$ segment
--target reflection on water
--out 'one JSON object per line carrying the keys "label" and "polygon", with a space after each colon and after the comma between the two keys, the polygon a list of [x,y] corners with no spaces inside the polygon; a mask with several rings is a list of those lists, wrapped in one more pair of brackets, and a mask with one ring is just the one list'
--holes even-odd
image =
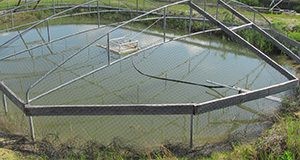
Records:
{"label": "reflection on water", "polygon": [[[203,84],[207,84],[206,79],[229,85],[233,85],[252,90],[283,82],[287,79],[266,63],[244,48],[231,43],[213,39],[205,39],[198,36],[181,41],[175,41],[144,51],[137,55],[110,66],[32,102],[39,105],[52,104],[130,104],[141,103],[145,104],[174,103],[198,103],[235,94],[238,92],[227,89],[212,89],[150,78],[140,74],[134,69],[133,64],[141,71],[150,75]],[[72,117],[35,117],[34,122],[38,136],[43,137],[50,133],[58,134],[62,138],[80,137],[84,139],[92,139],[107,143],[111,142],[113,138],[118,137],[129,143],[147,145],[151,146],[160,144],[167,140],[187,143],[189,139],[190,121],[190,115],[178,115],[174,116],[102,116],[90,117],[86,116]],[[0,61],[0,79],[4,80],[23,100],[26,92],[30,85],[39,79],[43,75],[93,40],[105,33],[110,28],[103,28],[53,43],[47,46],[43,46],[5,60]],[[194,134],[195,142],[201,144],[221,140],[234,133],[254,134],[261,130],[263,114],[272,113],[279,104],[265,99],[262,99],[200,115],[194,116]],[[99,47],[95,44],[106,44],[106,36],[91,46],[72,58],[47,77],[31,91],[31,98],[37,96],[88,72],[107,64],[107,50]],[[141,49],[154,43],[162,41],[162,37],[153,36],[123,29],[119,29],[111,34],[112,39],[124,36],[138,40]],[[50,27],[52,39],[82,30],[94,27],[93,25],[64,25]],[[1,49],[1,58],[27,48],[20,39],[7,47]],[[30,48],[43,42],[34,30],[23,36]],[[1,36],[0,41],[2,43],[8,38],[18,33],[13,32]],[[112,53],[111,57],[113,61],[125,56]],[[47,37],[45,28],[40,28],[42,37]]]}

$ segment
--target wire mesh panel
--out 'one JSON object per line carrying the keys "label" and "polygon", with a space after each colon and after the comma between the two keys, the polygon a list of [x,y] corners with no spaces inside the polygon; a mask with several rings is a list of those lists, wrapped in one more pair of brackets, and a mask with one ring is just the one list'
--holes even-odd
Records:
{"label": "wire mesh panel", "polygon": [[[270,97],[245,103],[240,103],[284,90],[297,82],[290,73],[248,44],[240,47],[239,43],[225,41],[211,36],[211,32],[223,30],[235,36],[236,29],[245,27],[245,23],[223,7],[209,9],[205,1],[195,1],[204,9],[190,10],[192,3],[187,1],[178,2],[170,7],[162,7],[142,15],[133,12],[125,13],[121,10],[127,9],[140,8],[140,1],[103,1],[119,8],[113,13],[109,13],[112,17],[105,17],[113,8],[109,11],[90,15],[92,24],[56,24],[54,18],[34,25],[29,29],[8,32],[0,38],[2,43],[0,59],[0,78],[11,90],[0,87],[11,95],[14,93],[24,100],[27,105],[22,103],[24,111],[28,116],[37,115],[33,120],[38,139],[53,135],[65,140],[77,138],[83,141],[92,140],[107,144],[117,139],[125,143],[140,146],[159,146],[164,143],[192,143],[201,144],[221,141],[233,135],[246,135],[252,133],[259,133],[264,126],[266,115],[273,113],[278,105],[279,97]],[[12,122],[19,122],[21,132],[26,132],[23,127],[27,119],[23,114],[17,113],[12,110],[12,115],[17,117]],[[139,108],[147,106],[152,107],[152,111],[158,106],[162,111],[150,112]],[[127,52],[128,48],[123,48],[124,44],[134,44],[134,50]],[[67,17],[73,13],[71,9],[59,13]],[[172,13],[178,8],[185,11],[178,15]],[[92,5],[86,4],[83,8],[92,11]],[[215,102],[220,104],[214,104],[212,108],[204,106]],[[175,106],[185,111],[174,111]],[[144,4],[155,2],[147,0]],[[45,113],[35,111],[44,109]],[[160,5],[168,2],[156,2]],[[252,49],[256,53],[249,51],[247,47]],[[214,16],[207,15],[206,10]],[[80,113],[88,108],[88,112]],[[229,102],[230,98],[237,101]],[[98,109],[104,109],[101,114]],[[172,108],[167,111],[164,107]],[[55,23],[49,25],[50,20]],[[59,20],[68,20],[63,17]],[[126,106],[129,110],[123,111]]]}
{"label": "wire mesh panel", "polygon": [[[217,98],[212,97],[207,93],[213,93],[217,91],[227,96],[238,93],[229,89],[211,89],[207,87],[190,85],[171,81],[152,78],[147,75],[176,80],[186,81],[195,83],[208,85],[207,80],[218,82],[225,84],[232,85],[251,90],[257,89],[285,81],[287,79],[266,63],[260,60],[252,53],[245,49],[245,52],[239,52],[236,45],[212,40],[208,43],[196,37],[185,40],[187,42],[172,42],[150,49],[132,57],[116,63],[80,80],[47,95],[35,104],[43,104],[43,99],[51,103],[50,98],[56,104],[71,104],[72,99],[76,99],[76,104],[108,104],[155,103],[179,103],[202,102]],[[42,87],[36,88],[40,93],[47,92],[47,85],[58,86],[57,81],[44,81]],[[71,59],[73,64],[76,61],[84,62],[82,58]],[[59,78],[58,74],[53,74],[53,78]],[[69,78],[67,74],[62,71],[64,77]],[[83,100],[87,97],[92,97],[87,101]],[[194,44],[185,43],[192,40]],[[65,97],[59,102],[60,97]],[[69,99],[68,103],[63,102]],[[147,37],[148,41],[151,38]]]}
{"label": "wire mesh panel", "polygon": [[[84,142],[90,140],[96,141],[107,145],[113,142],[114,139],[118,139],[125,144],[136,146],[151,147],[158,147],[166,142],[181,143],[189,143],[189,116],[135,116],[101,116],[93,117],[95,116],[87,117],[38,117],[34,118],[34,122],[37,122],[36,125],[37,136],[42,138],[52,134],[57,135],[60,139],[64,140],[73,139],[71,138],[79,139]],[[37,123],[42,121],[47,123]]]}
{"label": "wire mesh panel", "polygon": [[[172,79],[188,81],[198,83],[206,83],[206,80],[212,80],[227,84],[233,85],[252,90],[285,81],[285,78],[267,64],[259,59],[252,53],[246,50],[241,52],[235,44],[210,39],[211,42],[204,41],[200,38],[194,37],[185,40],[188,41],[193,40],[194,43],[198,42],[198,45],[189,46],[191,44],[184,42],[172,42],[144,52],[115,64],[61,89],[33,102],[36,105],[44,104],[132,104],[147,103],[152,104],[179,103],[202,102],[231,95],[238,94],[238,91],[227,89],[212,89],[151,78],[140,74],[136,69],[150,75]],[[185,116],[179,116],[178,120],[168,120],[178,116],[115,116],[85,117],[40,117],[35,120],[38,136],[41,137],[51,133],[57,134],[64,139],[81,136],[82,132],[90,138],[104,143],[108,143],[115,138],[120,138],[128,144],[143,145],[152,145],[156,146],[164,143],[168,141],[179,140],[174,142],[189,143],[190,115]],[[195,116],[194,115],[193,135],[195,144],[201,145],[202,144],[222,141],[230,136],[240,132],[260,132],[264,125],[260,125],[265,119],[266,115],[270,114],[279,104],[269,100],[259,100]],[[135,139],[136,134],[126,132],[131,138],[118,133],[122,133],[132,126],[148,126],[149,120],[153,126],[164,126],[156,130],[162,130],[159,137],[152,141],[156,134],[149,131],[149,140],[146,135],[140,139]],[[164,130],[169,129],[163,125],[164,123],[180,127],[179,130],[173,128],[172,134]],[[107,130],[102,128],[103,125],[111,126]],[[151,121],[152,117],[159,117],[161,118],[154,118],[158,121]],[[174,138],[168,136],[173,134],[179,137]],[[131,121],[141,123],[133,125]],[[94,126],[100,120],[101,124]],[[148,130],[148,128],[140,128],[143,130]],[[50,125],[54,128],[45,127]],[[106,137],[107,132],[109,133],[109,137]],[[57,133],[52,131],[57,129]],[[248,60],[246,64],[244,60]],[[266,110],[265,106],[269,106]],[[144,134],[148,135],[148,131]]]}
{"label": "wire mesh panel", "polygon": [[226,140],[230,141],[240,139],[247,139],[258,136],[264,129],[270,125],[270,121],[268,121],[269,116],[272,116],[274,112],[278,109],[279,103],[275,102],[265,99],[257,100],[241,104],[224,109],[218,110],[203,114],[194,116],[194,142],[199,145],[207,143],[214,143]]}
{"label": "wire mesh panel", "polygon": [[[6,132],[19,135],[23,135],[28,136],[30,135],[29,128],[28,117],[13,103],[6,97],[5,96],[5,101],[2,93],[1,91],[0,96],[1,94],[0,107],[0,130]],[[6,105],[6,106],[3,105],[7,104]]]}

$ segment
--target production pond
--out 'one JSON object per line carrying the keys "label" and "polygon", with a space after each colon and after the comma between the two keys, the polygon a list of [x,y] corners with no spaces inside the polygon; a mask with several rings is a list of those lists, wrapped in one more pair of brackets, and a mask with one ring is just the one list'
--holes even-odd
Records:
{"label": "production pond", "polygon": [[[47,35],[47,28],[41,28],[30,31],[14,42],[1,49],[0,62],[0,78],[20,97],[26,101],[26,92],[30,89],[29,99],[33,99],[31,104],[40,105],[47,105],[126,104],[163,104],[186,103],[199,103],[239,93],[237,91],[226,88],[212,88],[152,78],[146,75],[207,85],[211,85],[207,80],[251,90],[258,89],[288,80],[269,65],[245,48],[231,42],[227,42],[213,38],[206,38],[201,35],[191,37],[157,46],[131,56],[127,54],[120,55],[111,52],[109,58],[105,47],[108,38],[105,36],[99,40],[92,42],[107,32],[111,28],[105,27],[80,34],[26,51],[20,52],[50,40],[54,40],[62,36],[97,27],[93,25],[57,25],[50,27],[51,35]],[[82,140],[95,140],[105,144],[112,142],[116,138],[126,143],[147,146],[157,146],[167,141],[188,143],[190,132],[190,115],[171,115],[165,116],[159,115],[135,116],[78,116],[34,117],[35,130],[38,138],[42,138],[48,135],[56,135],[64,140],[75,138]],[[264,116],[272,113],[278,108],[279,103],[266,99],[261,99],[228,108],[194,116],[193,135],[195,144],[202,144],[224,140],[230,135],[248,136],[257,134],[265,127]],[[118,29],[110,34],[110,42],[121,38],[138,41],[139,50],[163,41],[163,37],[152,34],[143,33],[126,29]],[[27,125],[27,118],[10,104],[9,115],[18,128],[24,128],[24,124]],[[98,71],[58,89],[53,89],[101,67]],[[4,42],[18,33],[11,32],[0,35],[0,43]],[[113,64],[108,67],[102,67],[108,64],[108,58]],[[84,50],[80,50],[90,43],[92,44]],[[33,83],[40,80],[38,84],[32,87]],[[78,52],[75,57],[67,58]],[[118,61],[126,56],[129,58]],[[41,79],[44,74],[48,75]],[[2,106],[0,111],[4,112]],[[64,60],[69,60],[62,64]],[[25,122],[21,124],[16,122]]]}

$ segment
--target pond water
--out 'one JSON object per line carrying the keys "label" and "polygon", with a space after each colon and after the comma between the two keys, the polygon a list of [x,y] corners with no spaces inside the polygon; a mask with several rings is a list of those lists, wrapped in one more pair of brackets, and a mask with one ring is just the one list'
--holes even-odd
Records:
{"label": "pond water", "polygon": [[[198,35],[178,41],[173,41],[147,50],[112,65],[31,102],[36,105],[73,104],[150,104],[183,103],[198,103],[226,96],[237,94],[237,92],[229,89],[211,89],[193,85],[171,82],[147,77],[138,72],[133,65],[145,74],[201,84],[211,85],[205,81],[209,80],[228,85],[233,85],[251,90],[260,88],[286,81],[287,79],[274,69],[247,49],[231,42],[227,42],[210,37],[205,37]],[[37,136],[41,138],[54,133],[64,140],[76,137],[82,140],[96,140],[106,144],[112,142],[114,138],[118,138],[127,143],[148,146],[156,146],[167,141],[187,143],[189,141],[190,121],[190,115],[150,116],[105,116],[33,117]],[[94,30],[52,43],[47,46],[42,46],[6,59],[0,60],[0,77],[16,94],[26,101],[26,92],[30,85],[41,78],[45,74],[85,46],[107,32],[111,28],[104,27],[100,29]],[[264,99],[260,99],[224,109],[194,116],[194,139],[196,144],[203,144],[209,142],[214,142],[226,139],[230,135],[254,135],[260,132],[265,125],[262,115],[271,113],[278,108],[279,103]],[[33,98],[86,73],[107,65],[107,50],[97,45],[106,45],[107,41],[106,36],[99,40],[67,61],[42,80],[38,85],[31,89],[30,98]],[[47,37],[47,28],[40,28],[41,38],[36,30],[30,31],[20,38],[6,47],[1,49],[0,59],[41,43],[49,38],[53,40],[65,35],[96,27],[95,25],[59,25],[50,27],[51,37]],[[125,29],[118,29],[110,34],[111,39],[123,37],[133,40],[138,40],[140,49],[162,41],[163,37]],[[11,32],[0,35],[0,43],[14,36],[18,32]],[[111,62],[116,61],[128,55],[121,55],[110,53]],[[24,45],[22,38],[26,41]]]}

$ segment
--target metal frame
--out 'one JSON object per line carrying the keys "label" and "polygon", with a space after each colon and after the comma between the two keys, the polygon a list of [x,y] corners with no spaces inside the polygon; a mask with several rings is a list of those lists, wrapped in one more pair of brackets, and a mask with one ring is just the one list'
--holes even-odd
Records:
{"label": "metal frame", "polygon": [[238,12],[237,11],[222,0],[218,0],[218,4],[219,2],[221,5],[243,21],[247,23],[252,23],[252,28],[260,33],[269,40],[280,49],[290,57],[298,63],[300,63],[300,57],[294,53],[288,48],[281,43],[276,39],[269,34],[261,28],[255,24],[253,23],[247,18]]}
{"label": "metal frame", "polygon": [[71,8],[65,10],[61,12],[54,14],[51,16],[45,19],[40,21],[29,27],[21,32],[20,33],[20,34],[13,37],[8,40],[2,44],[1,43],[0,48],[4,46],[9,43],[10,43],[15,40],[20,36],[18,35],[21,35],[25,33],[39,25],[50,20],[51,19],[62,14],[77,8],[84,5],[96,2],[98,0],[93,0],[89,1],[85,3],[77,5]]}
{"label": "metal frame", "polygon": [[[248,9],[253,12],[253,22],[255,25],[255,19],[257,16],[255,15],[258,15],[263,18],[264,21],[267,22],[267,28],[262,28],[263,30],[267,32],[274,37],[279,41],[282,43],[286,44],[290,46],[295,47],[298,49],[298,57],[300,54],[300,43],[287,37],[288,36],[284,35],[276,30],[272,25],[270,21],[262,14],[259,12],[253,7],[235,0],[231,0],[226,3],[227,5],[231,5],[232,3],[236,4],[240,7],[245,8],[243,9]],[[219,3],[218,4],[219,6]]]}
{"label": "metal frame", "polygon": [[[48,72],[42,77],[30,86],[26,93],[27,102],[25,102],[21,99],[2,81],[0,83],[0,89],[8,99],[9,99],[21,110],[29,117],[30,128],[32,139],[35,140],[35,135],[32,116],[82,116],[87,115],[91,116],[108,115],[191,115],[190,142],[190,147],[193,147],[193,116],[220,109],[246,102],[262,98],[288,90],[292,89],[299,85],[299,80],[292,74],[247,41],[237,34],[236,31],[246,28],[252,27],[267,37],[271,39],[273,44],[280,46],[282,50],[286,51],[288,55],[294,58],[298,63],[300,62],[299,58],[283,45],[274,38],[260,28],[221,0],[219,0],[219,3],[248,24],[234,27],[228,27],[195,4],[190,0],[183,0],[166,5],[150,11],[136,17],[128,21],[123,22],[76,52],[60,63],[59,65]],[[278,71],[288,79],[288,81],[278,84],[251,91],[246,91],[239,94],[200,103],[165,104],[127,104],[105,105],[32,105],[29,103],[66,86],[92,74],[126,59],[151,48],[173,41],[179,40],[183,38],[203,33],[207,33],[221,30],[223,31],[244,46],[250,49],[266,62]],[[189,5],[191,14],[192,14],[192,9],[202,15],[208,20],[221,28],[212,29],[177,37],[176,38],[168,39],[164,35],[164,41],[144,48],[134,53],[112,62],[108,58],[108,64],[99,68],[93,70],[74,79],[45,92],[42,94],[30,99],[29,94],[30,90],[58,68],[74,56],[90,46],[100,39],[107,37],[107,43],[108,55],[109,53],[109,34],[125,25],[138,20],[145,16],[154,13],[159,10],[164,10],[164,16],[159,18],[164,18],[164,30],[166,26],[166,18],[165,9],[171,6],[181,4],[183,3]],[[66,11],[63,11],[37,23],[20,33],[20,38],[22,34],[34,28],[38,25]],[[82,33],[82,31],[56,40],[51,40],[49,35],[49,40],[47,43],[43,38],[43,45],[47,45],[67,37]],[[189,33],[191,30],[192,16],[190,15],[189,20],[190,24],[189,29]],[[17,37],[16,36],[0,46],[0,47],[8,43]],[[27,49],[17,54],[20,54],[33,48],[27,48]],[[96,1],[91,1],[84,4],[89,4]],[[76,6],[77,7],[83,4]]]}

